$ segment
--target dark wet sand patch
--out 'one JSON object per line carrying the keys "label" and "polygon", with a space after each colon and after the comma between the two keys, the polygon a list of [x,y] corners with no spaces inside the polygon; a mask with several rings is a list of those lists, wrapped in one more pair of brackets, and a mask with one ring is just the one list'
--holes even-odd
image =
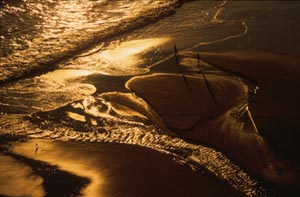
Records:
{"label": "dark wet sand patch", "polygon": [[261,52],[242,52],[206,53],[200,53],[202,59],[210,64],[236,72],[254,79],[259,87],[257,94],[252,97],[249,103],[252,114],[260,133],[264,138],[264,139],[283,152],[283,154],[299,162],[300,158],[298,152],[300,148],[299,138],[300,138],[299,126],[298,122],[300,115],[300,107],[299,102],[300,98],[300,94],[298,90],[300,86],[300,58],[282,54],[276,54]]}
{"label": "dark wet sand patch", "polygon": [[90,180],[86,178],[74,175],[74,174],[61,170],[58,166],[52,165],[46,162],[40,161],[33,159],[17,154],[13,152],[7,148],[0,146],[0,152],[5,155],[9,156],[17,160],[17,161],[30,167],[34,173],[40,176],[44,179],[43,184],[45,191],[45,197],[62,196],[79,196],[81,191],[86,185],[90,183]]}
{"label": "dark wet sand patch", "polygon": [[[87,196],[128,196],[197,196],[242,196],[244,195],[235,190],[225,183],[211,176],[204,175],[198,172],[193,171],[190,167],[180,164],[174,161],[171,156],[146,148],[134,145],[119,144],[115,143],[67,142],[54,142],[43,140],[33,140],[23,143],[15,144],[13,149],[18,154],[31,158],[34,154],[34,146],[36,142],[43,151],[37,153],[37,158],[42,161],[46,161],[63,169],[68,171],[77,172],[83,175],[87,172],[87,176],[91,176],[92,183],[86,186],[94,185],[88,190],[82,192]],[[74,179],[66,181],[78,182]]]}

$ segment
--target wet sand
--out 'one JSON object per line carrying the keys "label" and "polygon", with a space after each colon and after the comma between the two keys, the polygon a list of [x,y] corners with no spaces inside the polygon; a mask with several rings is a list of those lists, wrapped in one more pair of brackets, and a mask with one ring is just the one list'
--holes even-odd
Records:
{"label": "wet sand", "polygon": [[[188,75],[166,74],[160,74],[136,77],[130,80],[127,85],[130,89],[145,100],[161,117],[164,127],[176,132],[181,137],[206,143],[223,151],[252,173],[281,187],[297,191],[300,183],[300,170],[296,153],[298,145],[297,140],[299,138],[296,127],[296,120],[299,115],[298,104],[299,94],[296,90],[299,85],[299,59],[279,54],[240,52],[233,53],[200,53],[201,59],[220,69],[245,76],[257,83],[259,90],[257,94],[250,96],[249,113],[253,111],[253,119],[257,122],[258,134],[255,125],[251,128],[245,128],[230,116],[230,110],[242,103],[242,97],[247,103],[247,91],[239,81],[230,80],[226,77],[221,77],[214,75],[206,77],[219,102],[215,104],[205,85],[203,78]],[[180,56],[181,60],[190,56],[195,59],[196,53],[187,53],[183,52]],[[295,153],[283,156],[282,152]]]}
{"label": "wet sand", "polygon": [[61,170],[58,166],[52,165],[46,162],[42,161],[35,160],[35,158],[30,158],[17,154],[6,148],[0,147],[2,154],[0,154],[0,162],[5,164],[2,169],[0,178],[1,182],[0,193],[6,196],[29,196],[36,197],[43,196],[47,197],[56,196],[76,196],[80,195],[80,190],[85,187],[90,183],[89,179],[85,177],[78,176],[67,171]]}
{"label": "wet sand", "polygon": [[[244,84],[239,81],[219,76],[207,76],[217,99],[218,103],[213,102],[212,96],[205,88],[205,83],[199,74],[193,76],[178,74],[158,74],[136,77],[128,81],[126,87],[141,96],[150,105],[135,103],[133,98],[121,95],[105,94],[104,99],[129,107],[151,119],[155,123],[162,128],[174,132],[183,138],[193,140],[210,145],[224,152],[256,176],[281,187],[293,191],[297,191],[299,176],[299,164],[289,161],[290,157],[281,158],[278,153],[283,150],[269,144],[270,139],[264,132],[269,131],[262,128],[259,119],[269,114],[287,119],[296,117],[297,113],[294,109],[286,110],[286,113],[273,113],[277,110],[265,111],[264,104],[273,109],[283,108],[287,105],[279,105],[277,100],[262,102],[271,95],[280,96],[284,95],[282,91],[287,95],[295,93],[294,97],[286,100],[288,105],[296,102],[298,97],[295,91],[298,80],[297,60],[285,56],[269,54],[257,54],[241,52],[236,53],[200,53],[201,59],[223,69],[234,71],[250,77],[255,80],[260,88],[258,93],[250,101],[250,108],[258,125],[259,132],[263,134],[263,138],[253,131],[241,129],[240,125],[229,117],[230,110],[246,100],[247,89]],[[61,193],[74,194],[80,193],[86,196],[206,196],[238,196],[243,195],[210,174],[201,174],[184,165],[174,161],[172,156],[139,146],[111,143],[71,142],[40,140],[31,140],[20,143],[11,143],[10,149],[12,153],[6,155],[31,168],[32,174],[42,177],[44,181],[43,186],[46,193],[53,194]],[[290,137],[288,132],[283,133],[278,131],[274,135],[282,136],[279,145],[284,144],[294,146],[298,145],[285,140]],[[174,67],[174,58],[162,63],[165,68]],[[185,62],[186,66],[196,62],[192,57],[191,62]],[[71,183],[70,188],[64,185],[65,180]],[[62,184],[54,184],[58,178]],[[291,64],[288,71],[284,65]],[[271,66],[265,70],[264,64]],[[283,89],[287,85],[293,89]],[[45,169],[49,169],[50,173],[44,173]],[[203,107],[210,110],[201,111]],[[277,64],[285,60],[283,65]],[[271,118],[273,124],[278,123]],[[253,55],[258,59],[253,61]],[[278,87],[282,92],[277,93]],[[89,80],[96,80],[95,76]],[[270,60],[274,65],[269,65]],[[287,75],[282,75],[283,71]]]}
{"label": "wet sand", "polygon": [[[150,149],[132,145],[109,143],[64,142],[60,141],[54,142],[46,140],[32,140],[20,143],[14,143],[10,149],[13,151],[9,156],[27,158],[21,161],[33,169],[33,173],[37,169],[53,171],[56,167],[55,176],[48,176],[43,173],[38,173],[50,187],[44,187],[49,194],[61,194],[60,191],[64,191],[70,188],[67,183],[81,184],[81,188],[80,192],[85,196],[171,196],[244,196],[226,184],[209,175],[203,175],[192,170],[188,167],[180,164],[174,161],[171,156],[154,151]],[[56,184],[51,185],[51,183],[63,181],[67,177],[69,177],[66,183]],[[77,181],[82,178],[84,182]],[[87,179],[90,183],[86,184]]]}
{"label": "wet sand", "polygon": [[[153,74],[155,75],[150,75],[135,77],[128,81],[126,86],[143,99],[156,111],[163,120],[167,128],[174,131],[190,131],[198,125],[221,115],[244,100],[245,103],[247,96],[247,86],[237,80],[233,80],[226,77],[216,76],[205,79],[201,76],[170,74]],[[212,92],[208,91],[206,84],[208,83],[212,90]]]}
{"label": "wet sand", "polygon": [[259,88],[257,94],[252,97],[249,103],[255,121],[259,129],[259,131],[266,141],[270,143],[284,154],[288,154],[288,157],[299,162],[300,158],[298,152],[300,147],[299,140],[300,137],[298,120],[300,116],[300,105],[299,107],[300,94],[298,90],[300,86],[300,59],[298,58],[282,54],[276,54],[260,52],[229,52],[225,53],[201,53],[201,58],[205,61],[222,68],[237,72],[250,77],[255,80]]}
{"label": "wet sand", "polygon": [[[209,175],[193,171],[188,167],[173,161],[171,156],[149,149],[138,146],[110,143],[70,142],[41,140],[31,140],[22,142],[10,142],[10,150],[5,148],[0,151],[0,162],[12,162],[17,165],[16,169],[26,166],[31,174],[26,174],[25,178],[35,177],[34,182],[41,187],[48,196],[75,195],[81,193],[87,196],[243,196],[228,185]],[[221,68],[247,75],[257,82],[260,89],[250,100],[250,109],[262,137],[250,131],[240,134],[238,127],[234,129],[225,111],[222,111],[216,115],[209,117],[209,123],[196,125],[195,132],[181,131],[196,123],[202,123],[197,116],[196,121],[190,119],[182,125],[180,121],[171,121],[172,125],[180,127],[179,132],[184,139],[197,139],[201,144],[205,142],[225,152],[258,177],[266,179],[285,188],[299,190],[299,171],[294,171],[299,166],[300,158],[298,153],[299,147],[299,128],[297,123],[299,115],[299,99],[299,60],[286,55],[246,52],[231,52],[229,53],[200,53],[201,59]],[[217,44],[199,47],[202,51],[221,51],[242,48],[261,49],[287,52],[294,54],[299,51],[294,45],[297,41],[297,34],[292,32],[297,32],[297,28],[293,31],[285,31],[290,27],[298,26],[288,24],[280,29],[274,30],[262,25],[257,28],[250,26],[248,35],[256,35]],[[129,91],[119,85],[124,83],[128,80],[127,76],[121,79],[116,77],[94,75],[88,77],[88,82],[96,85],[97,93],[108,91]],[[174,60],[170,59],[151,69],[152,73],[166,71],[179,73],[187,72],[185,68],[179,67],[174,67]],[[223,143],[216,140],[225,136],[216,132],[207,134],[198,131],[218,129],[225,125],[226,134]],[[126,105],[136,104],[123,98],[119,98],[106,94],[105,99],[112,100],[119,104],[122,99]],[[267,13],[251,23],[268,20],[274,18]],[[157,114],[149,113],[146,108],[143,113],[155,119],[160,119]],[[162,128],[167,128],[161,119],[158,125]],[[277,196],[292,196],[284,192]],[[12,190],[22,189],[14,184]],[[290,174],[294,174],[296,179],[291,179]],[[195,55],[191,63],[196,64]],[[0,180],[12,187],[11,183]],[[37,76],[40,72],[35,72],[31,74]],[[276,183],[278,176],[282,182]],[[41,177],[44,181],[42,186],[40,181]],[[238,7],[234,5],[227,10]],[[243,43],[241,39],[249,39]],[[234,42],[234,48],[229,43]],[[276,188],[272,184],[271,189]],[[285,174],[288,170],[289,176]],[[187,62],[189,67],[191,62]],[[155,84],[155,88],[160,86]],[[205,96],[210,98],[210,94]],[[281,19],[286,20],[285,16]]]}

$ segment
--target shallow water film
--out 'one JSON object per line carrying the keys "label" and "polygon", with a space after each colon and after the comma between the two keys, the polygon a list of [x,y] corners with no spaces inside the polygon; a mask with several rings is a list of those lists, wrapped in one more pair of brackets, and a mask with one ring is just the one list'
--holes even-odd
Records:
{"label": "shallow water film", "polygon": [[24,0],[16,1],[0,0],[0,196],[116,196],[299,196],[300,188],[299,128],[297,122],[300,115],[298,88],[300,84],[300,3],[296,1],[216,1],[154,0],[135,1],[83,0]]}

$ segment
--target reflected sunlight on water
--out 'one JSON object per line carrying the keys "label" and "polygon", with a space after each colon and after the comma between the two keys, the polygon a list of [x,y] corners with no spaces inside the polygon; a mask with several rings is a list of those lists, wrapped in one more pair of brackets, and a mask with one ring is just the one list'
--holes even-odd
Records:
{"label": "reflected sunlight on water", "polygon": [[[73,174],[88,178],[92,182],[80,192],[86,196],[103,196],[104,185],[111,178],[102,163],[95,167],[95,161],[106,160],[97,153],[104,150],[119,160],[111,151],[98,148],[92,155],[92,148],[95,144],[114,143],[135,145],[149,148],[171,156],[177,162],[207,176],[213,176],[216,181],[220,181],[248,196],[267,196],[270,190],[245,170],[247,166],[254,168],[257,160],[269,168],[258,167],[264,174],[270,173],[263,169],[270,169],[284,178],[282,168],[277,169],[274,160],[268,160],[269,152],[257,156],[263,148],[262,138],[255,133],[249,137],[252,131],[247,130],[241,113],[251,113],[239,105],[232,108],[231,104],[232,98],[226,96],[238,92],[216,77],[222,74],[227,78],[241,79],[218,70],[205,62],[204,69],[207,77],[214,77],[220,88],[213,87],[213,92],[225,92],[225,96],[221,95],[217,99],[219,103],[227,107],[215,106],[208,91],[207,85],[192,80],[184,73],[199,74],[198,60],[195,53],[187,53],[182,49],[192,49],[196,51],[251,49],[277,49],[286,52],[294,41],[288,41],[286,34],[278,34],[285,39],[278,44],[270,45],[274,40],[259,35],[276,35],[266,29],[273,28],[265,23],[277,22],[286,23],[296,16],[291,11],[290,16],[273,15],[273,11],[284,13],[290,6],[279,5],[275,6],[270,2],[257,3],[234,1],[224,4],[219,1],[195,1],[184,4],[179,10],[174,8],[175,2],[184,2],[180,0],[111,1],[107,0],[83,1],[85,0],[45,1],[18,1],[0,0],[1,7],[0,50],[0,134],[18,135],[31,141],[22,143],[10,143],[16,153],[35,160],[47,162]],[[21,196],[43,196],[47,189],[42,187],[45,183],[41,177],[32,175],[32,169],[24,167],[22,162],[2,155],[3,151],[0,155],[0,172],[0,195],[5,194],[2,183],[4,178],[11,177],[8,188],[14,187],[23,189]],[[178,78],[179,85],[173,82],[166,85],[168,89],[163,90],[162,80],[142,86],[141,90],[150,92],[151,87],[166,94],[165,104],[161,107],[163,96],[150,93],[159,105],[154,109],[153,103],[149,104],[150,99],[142,100],[142,94],[138,94],[128,89],[128,80],[133,76],[156,73],[179,73]],[[240,156],[246,164],[240,166],[224,153],[202,144],[204,143],[223,148],[230,153]],[[173,48],[175,41],[178,48],[178,57],[183,58],[177,66],[173,60]],[[194,132],[180,135],[173,131],[180,127],[177,131],[189,130]],[[176,105],[170,105],[170,98],[181,102],[180,108]],[[198,99],[188,108],[191,99],[197,94]],[[212,110],[203,110],[208,107],[206,100],[213,106]],[[177,13],[173,16],[162,18],[173,11]],[[288,22],[283,29],[294,26]],[[193,91],[189,91],[194,83],[197,88]],[[186,95],[177,97],[183,93],[180,89],[186,90]],[[289,165],[286,169],[294,173]],[[159,113],[163,109],[168,113]],[[85,149],[83,143],[89,144]],[[203,86],[204,93],[199,90]],[[162,115],[169,113],[168,117]]]}
{"label": "reflected sunlight on water", "polygon": [[157,38],[149,38],[127,41],[120,41],[116,43],[112,43],[107,47],[100,48],[99,51],[93,51],[88,52],[84,55],[80,56],[76,59],[66,63],[64,67],[72,69],[82,69],[82,65],[84,65],[84,68],[89,70],[107,75],[132,75],[145,73],[149,71],[149,56],[161,50],[166,45],[171,45],[172,40],[167,37],[161,37]]}
{"label": "reflected sunlight on water", "polygon": [[[37,142],[33,141],[25,142],[27,143],[18,144],[14,147],[14,151],[19,154],[26,156],[26,157],[47,162],[53,165],[57,165],[60,169],[74,174],[80,176],[88,178],[91,182],[88,186],[81,191],[82,194],[87,197],[91,196],[100,197],[102,196],[101,186],[104,182],[104,177],[101,173],[101,169],[93,167],[93,158],[89,158],[89,155],[82,151],[78,151],[75,153],[68,148],[67,147],[63,147],[59,148],[59,144],[52,143],[51,141],[44,140],[38,140]],[[37,143],[39,148],[35,155],[35,149]],[[66,148],[70,151],[65,151]]]}
{"label": "reflected sunlight on water", "polygon": [[[189,143],[166,132],[159,129],[150,121],[137,114],[138,112],[154,120],[160,121],[160,117],[144,102],[130,93],[124,94],[116,92],[102,94],[96,97],[91,96],[85,100],[76,102],[54,111],[38,113],[31,118],[33,122],[39,122],[40,128],[47,128],[48,132],[45,129],[41,132],[31,135],[32,138],[47,138],[59,140],[65,140],[91,142],[115,142],[123,144],[132,144],[150,148],[170,155],[181,164],[186,165],[199,172],[203,172],[203,168],[207,169],[211,174],[228,183],[234,188],[250,196],[264,196],[265,192],[258,182],[250,176],[238,166],[227,158],[224,154],[211,148],[200,145]],[[240,130],[241,124],[236,124],[237,122],[229,113],[221,118],[211,122],[212,127],[208,133],[221,133],[221,129],[232,131],[235,136],[239,136],[236,130]],[[137,116],[127,116],[128,109],[136,111]],[[98,123],[93,126],[92,119]],[[234,137],[231,143],[236,144]],[[157,122],[161,127],[165,124]],[[74,112],[71,118],[69,112]],[[58,117],[60,123],[55,123]],[[222,124],[224,121],[229,124]],[[65,113],[64,117],[61,115]],[[225,139],[229,136],[228,134]]]}
{"label": "reflected sunlight on water", "polygon": [[48,74],[41,75],[41,78],[57,82],[58,83],[64,83],[67,81],[75,80],[76,79],[87,76],[93,74],[93,72],[92,71],[84,70],[75,70],[67,69],[64,69],[60,70],[56,70],[52,72],[46,73]]}
{"label": "reflected sunlight on water", "polygon": [[142,58],[143,54],[144,54],[148,51],[157,47],[164,44],[170,40],[170,39],[166,37],[161,37],[163,38],[153,38],[137,40],[134,40],[122,43],[111,50],[106,50],[102,52],[99,56],[104,59],[107,63],[113,66],[119,67],[121,70],[126,69],[126,67],[136,67],[143,63],[144,60]]}
{"label": "reflected sunlight on water", "polygon": [[45,192],[43,188],[43,178],[39,176],[33,174],[31,168],[18,162],[11,157],[0,154],[0,195],[13,196],[22,196],[41,197],[45,195]]}
{"label": "reflected sunlight on water", "polygon": [[66,112],[67,117],[68,117],[81,122],[86,122],[86,120],[85,116],[72,112]]}
{"label": "reflected sunlight on water", "polygon": [[94,46],[119,33],[148,23],[154,20],[158,20],[160,16],[167,15],[173,8],[178,1],[173,0],[157,3],[157,1],[105,1],[101,0],[93,1],[78,1],[69,0],[65,1],[45,1],[39,2],[25,1],[19,4],[12,2],[5,2],[0,12],[1,17],[1,48],[0,53],[1,57],[0,68],[0,82],[10,79],[19,77],[35,70],[41,70],[44,66],[49,70],[53,70],[53,66],[62,60],[67,59]]}

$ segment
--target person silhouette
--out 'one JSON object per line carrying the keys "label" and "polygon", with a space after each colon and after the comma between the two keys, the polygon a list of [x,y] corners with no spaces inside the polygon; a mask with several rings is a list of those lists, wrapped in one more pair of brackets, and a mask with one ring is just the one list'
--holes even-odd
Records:
{"label": "person silhouette", "polygon": [[174,44],[174,53],[175,61],[176,65],[178,62],[178,57],[177,59],[178,52],[176,44]]}
{"label": "person silhouette", "polygon": [[35,156],[36,156],[39,149],[39,146],[36,142],[35,147]]}

